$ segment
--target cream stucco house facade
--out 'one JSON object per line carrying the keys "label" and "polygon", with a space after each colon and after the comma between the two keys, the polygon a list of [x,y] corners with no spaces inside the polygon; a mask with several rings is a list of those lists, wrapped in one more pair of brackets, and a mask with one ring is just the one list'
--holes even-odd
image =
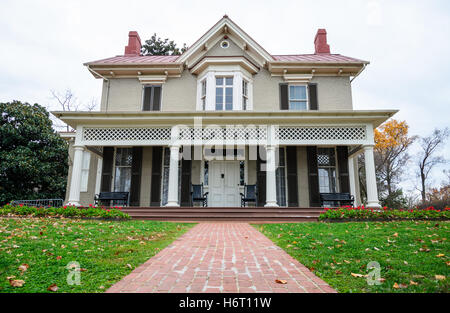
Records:
{"label": "cream stucco house facade", "polygon": [[203,184],[204,191],[208,193],[208,207],[239,207],[244,185],[256,185],[258,190],[256,206],[320,207],[320,193],[350,193],[355,196],[356,204],[361,204],[356,156],[364,152],[367,187],[367,207],[378,207],[373,151],[374,140],[373,129],[393,115],[396,110],[353,110],[351,83],[364,69],[368,62],[338,54],[331,54],[325,30],[319,29],[314,41],[315,54],[271,55],[225,15],[181,56],[140,56],[140,36],[135,32],[130,32],[125,54],[84,64],[94,77],[103,80],[101,107],[98,112],[53,112],[53,114],[74,128],[75,132],[61,134],[70,141],[70,164],[66,202],[77,205],[93,204],[95,194],[106,191],[129,191],[131,206],[193,206],[191,195],[191,184]]}

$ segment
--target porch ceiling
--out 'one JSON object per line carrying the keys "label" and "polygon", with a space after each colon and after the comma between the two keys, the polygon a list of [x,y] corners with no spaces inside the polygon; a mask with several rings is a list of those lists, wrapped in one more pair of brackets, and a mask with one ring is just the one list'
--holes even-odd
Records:
{"label": "porch ceiling", "polygon": [[182,112],[178,111],[166,112],[145,112],[141,111],[131,112],[69,112],[57,111],[51,112],[52,114],[74,128],[80,125],[92,126],[95,125],[102,126],[106,125],[111,126],[121,126],[176,125],[183,124],[188,126],[193,125],[197,119],[201,119],[203,125],[210,124],[224,125],[231,124],[252,124],[256,125],[273,124],[283,125],[332,124],[346,124],[350,123],[367,124],[372,124],[375,129],[382,123],[394,115],[399,110],[339,110],[337,111],[274,111],[270,112],[258,111],[253,111],[211,112]]}

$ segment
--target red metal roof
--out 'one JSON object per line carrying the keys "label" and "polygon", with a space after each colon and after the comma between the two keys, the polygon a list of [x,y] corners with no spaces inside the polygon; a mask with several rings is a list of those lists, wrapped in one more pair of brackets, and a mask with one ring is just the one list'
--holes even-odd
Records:
{"label": "red metal roof", "polygon": [[100,60],[85,63],[89,65],[93,64],[98,65],[105,65],[112,64],[110,65],[123,64],[140,64],[163,63],[174,63],[179,56],[162,55],[140,56],[133,56],[135,55],[130,56],[124,55],[126,56],[117,56]]}
{"label": "red metal roof", "polygon": [[311,62],[311,63],[315,62],[338,63],[345,63],[352,62],[365,63],[366,61],[337,54],[299,54],[297,55],[273,55],[274,61],[291,62]]}
{"label": "red metal roof", "polygon": [[[299,54],[295,55],[273,55],[274,61],[285,62],[327,63],[366,63],[366,61],[337,54]],[[126,55],[122,56],[117,56],[100,60],[89,62],[85,64],[90,65],[108,65],[131,64],[147,64],[170,63],[175,63],[179,56],[162,56],[158,55],[150,56],[129,56]]]}

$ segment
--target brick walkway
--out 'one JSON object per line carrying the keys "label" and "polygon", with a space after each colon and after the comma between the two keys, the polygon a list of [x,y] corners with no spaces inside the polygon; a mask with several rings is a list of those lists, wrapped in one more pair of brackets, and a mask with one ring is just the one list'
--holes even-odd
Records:
{"label": "brick walkway", "polygon": [[[107,290],[107,292],[190,292],[196,293],[205,292],[336,292],[330,286],[316,276],[305,267],[274,244],[266,237],[247,223],[200,223],[180,237],[169,246],[140,266],[127,276]],[[286,284],[275,283],[276,279],[287,280]]]}

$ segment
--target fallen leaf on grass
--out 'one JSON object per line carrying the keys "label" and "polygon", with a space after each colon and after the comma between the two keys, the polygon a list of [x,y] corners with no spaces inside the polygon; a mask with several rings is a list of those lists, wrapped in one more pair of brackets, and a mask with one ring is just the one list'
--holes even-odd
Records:
{"label": "fallen leaf on grass", "polygon": [[418,285],[418,283],[411,280],[410,281],[410,285]]}
{"label": "fallen leaf on grass", "polygon": [[25,283],[25,281],[21,280],[11,280],[13,279],[9,280],[10,285],[13,287],[22,287]]}
{"label": "fallen leaf on grass", "polygon": [[343,260],[346,264],[350,264],[351,262],[347,260]]}
{"label": "fallen leaf on grass", "polygon": [[400,284],[394,283],[393,288],[396,289],[402,289],[407,288],[407,285],[403,284]]}
{"label": "fallen leaf on grass", "polygon": [[62,256],[58,256],[57,255],[56,260],[61,260],[62,258]]}
{"label": "fallen leaf on grass", "polygon": [[440,254],[436,255],[436,257],[444,257],[446,255],[444,254]]}
{"label": "fallen leaf on grass", "polygon": [[367,275],[360,274],[356,273],[352,273],[350,274],[354,277],[367,277]]}
{"label": "fallen leaf on grass", "polygon": [[394,237],[398,237],[398,233],[394,233],[393,236]]}
{"label": "fallen leaf on grass", "polygon": [[129,264],[126,265],[126,266],[131,269],[132,269],[132,266]]}
{"label": "fallen leaf on grass", "polygon": [[29,267],[29,265],[24,263],[25,264],[21,264],[18,268],[23,274]]}
{"label": "fallen leaf on grass", "polygon": [[279,284],[287,284],[287,281],[285,280],[276,279],[275,282]]}
{"label": "fallen leaf on grass", "polygon": [[450,261],[447,261],[446,264],[448,266],[450,266]]}
{"label": "fallen leaf on grass", "polygon": [[56,292],[58,290],[58,286],[56,284],[52,284],[46,289],[49,291]]}
{"label": "fallen leaf on grass", "polygon": [[336,270],[335,273],[337,274],[341,274],[343,273],[339,270]]}
{"label": "fallen leaf on grass", "polygon": [[446,278],[446,276],[442,275],[435,275],[435,278],[438,280],[445,280]]}

